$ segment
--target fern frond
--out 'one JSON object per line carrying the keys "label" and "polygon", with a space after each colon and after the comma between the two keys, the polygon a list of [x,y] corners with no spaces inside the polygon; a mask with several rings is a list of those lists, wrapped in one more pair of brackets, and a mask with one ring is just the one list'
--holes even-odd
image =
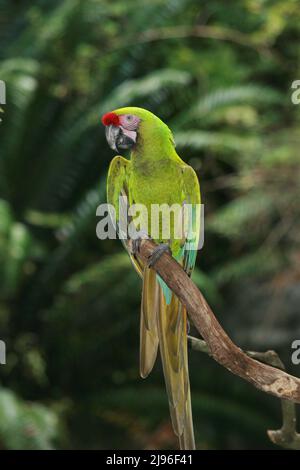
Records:
{"label": "fern frond", "polygon": [[280,94],[272,89],[255,85],[246,85],[242,86],[235,86],[214,91],[202,97],[193,105],[188,113],[184,117],[184,122],[188,122],[194,119],[203,119],[207,115],[209,115],[213,112],[223,107],[239,103],[246,104],[244,103],[257,104],[275,104],[280,102]]}
{"label": "fern frond", "polygon": [[211,276],[218,285],[221,285],[232,282],[236,282],[242,278],[257,278],[271,274],[279,273],[285,263],[284,259],[281,253],[275,249],[271,250],[264,248],[261,249],[256,250],[238,258],[235,257],[233,260],[221,265],[211,272]]}
{"label": "fern frond", "polygon": [[253,152],[260,148],[260,142],[258,138],[249,136],[243,136],[222,132],[190,130],[188,131],[177,132],[175,135],[175,141],[177,146],[191,149],[192,150],[200,150],[204,148],[210,148],[223,150],[225,149],[240,152]]}
{"label": "fern frond", "polygon": [[232,201],[224,207],[211,216],[206,223],[206,229],[216,232],[225,237],[232,238],[247,237],[247,232],[246,227],[248,223],[254,220],[258,220],[258,217],[264,218],[271,213],[274,208],[272,196],[265,193],[261,193],[253,191]]}

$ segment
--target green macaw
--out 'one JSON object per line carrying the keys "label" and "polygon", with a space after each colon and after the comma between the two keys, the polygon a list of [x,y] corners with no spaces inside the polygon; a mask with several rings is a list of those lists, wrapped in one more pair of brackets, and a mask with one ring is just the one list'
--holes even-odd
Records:
{"label": "green macaw", "polygon": [[[106,128],[106,137],[111,148],[119,153],[127,149],[131,149],[130,161],[120,156],[115,156],[110,164],[107,183],[107,195],[108,203],[114,206],[117,217],[116,223],[119,224],[118,214],[120,213],[122,196],[126,196],[129,204],[142,204],[146,207],[149,215],[153,204],[178,204],[183,208],[185,204],[200,207],[200,189],[198,179],[193,169],[181,160],[176,152],[173,136],[168,126],[152,113],[144,109],[136,107],[125,107],[106,114],[101,119]],[[151,262],[145,266],[137,252],[133,252],[129,243],[125,240],[124,244],[136,269],[143,281],[140,323],[140,374],[144,379],[151,372],[157,355],[158,345],[160,350],[173,428],[179,439],[180,449],[195,449],[188,366],[187,335],[187,313],[185,308],[151,267]],[[175,226],[175,220],[171,221],[170,236],[164,239],[160,224],[154,235],[150,220],[139,220],[139,229],[147,230],[147,235],[159,244],[156,254],[156,260],[167,247],[174,257],[190,276],[195,265],[200,229],[200,220],[193,211],[189,213],[188,230],[183,238],[171,236]]]}

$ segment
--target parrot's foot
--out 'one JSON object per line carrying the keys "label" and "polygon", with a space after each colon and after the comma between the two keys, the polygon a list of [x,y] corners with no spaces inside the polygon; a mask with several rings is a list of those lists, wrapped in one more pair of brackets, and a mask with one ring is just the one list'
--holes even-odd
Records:
{"label": "parrot's foot", "polygon": [[135,255],[139,253],[140,249],[141,241],[143,240],[140,238],[136,238],[138,239],[133,239],[131,243],[131,251],[133,255]]}
{"label": "parrot's foot", "polygon": [[161,243],[154,249],[152,254],[148,259],[148,267],[153,267],[163,254],[163,253],[168,252],[166,253],[172,254],[171,250],[168,244],[162,243]]}
{"label": "parrot's foot", "polygon": [[131,240],[131,251],[133,255],[134,255],[138,254],[140,250],[141,242],[144,239],[149,239],[149,237],[146,231],[140,230],[139,233],[139,237],[135,238]]}

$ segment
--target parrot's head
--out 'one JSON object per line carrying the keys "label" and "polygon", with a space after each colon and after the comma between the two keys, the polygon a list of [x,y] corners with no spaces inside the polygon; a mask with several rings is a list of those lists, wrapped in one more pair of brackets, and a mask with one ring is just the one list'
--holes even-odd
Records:
{"label": "parrot's head", "polygon": [[106,129],[106,138],[109,145],[112,149],[118,152],[122,152],[122,150],[134,149],[138,145],[146,144],[151,145],[155,142],[153,141],[158,141],[160,137],[164,138],[167,132],[170,136],[171,134],[169,128],[155,115],[149,111],[142,108],[134,107],[125,107],[107,113],[102,116],[102,122]]}

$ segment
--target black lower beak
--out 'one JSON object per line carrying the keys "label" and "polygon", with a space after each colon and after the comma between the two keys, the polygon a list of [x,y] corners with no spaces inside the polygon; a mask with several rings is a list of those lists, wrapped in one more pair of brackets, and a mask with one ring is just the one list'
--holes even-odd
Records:
{"label": "black lower beak", "polygon": [[109,145],[112,149],[118,152],[120,152],[123,150],[127,150],[132,148],[135,144],[135,140],[132,139],[123,132],[122,128],[115,126],[111,125],[106,127],[106,138]]}

